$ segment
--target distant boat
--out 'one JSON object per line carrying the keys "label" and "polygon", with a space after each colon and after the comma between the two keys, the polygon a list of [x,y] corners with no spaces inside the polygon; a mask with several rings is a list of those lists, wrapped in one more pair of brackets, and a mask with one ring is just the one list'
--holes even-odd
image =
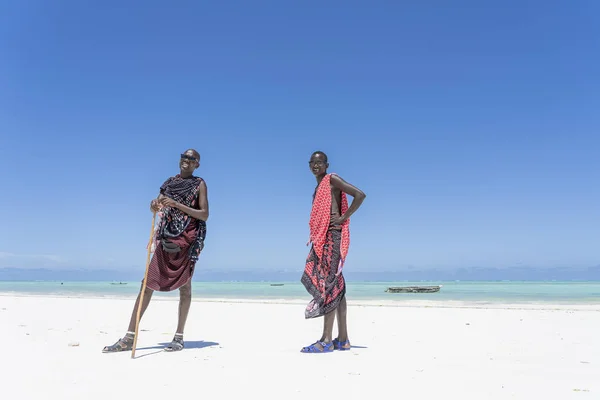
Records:
{"label": "distant boat", "polygon": [[111,285],[125,285],[128,283],[124,282],[112,282]]}
{"label": "distant boat", "polygon": [[270,286],[284,286],[284,284],[282,283],[274,283],[270,284]]}
{"label": "distant boat", "polygon": [[396,287],[388,287],[384,292],[393,293],[432,293],[439,292],[441,285],[439,286],[418,286]]}

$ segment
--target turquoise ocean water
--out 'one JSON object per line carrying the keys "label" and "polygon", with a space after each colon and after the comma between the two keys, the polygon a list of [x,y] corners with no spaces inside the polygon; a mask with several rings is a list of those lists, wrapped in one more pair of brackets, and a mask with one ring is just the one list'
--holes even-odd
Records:
{"label": "turquoise ocean water", "polygon": [[[600,281],[592,282],[367,282],[348,282],[347,296],[349,300],[387,300],[397,302],[417,300],[440,302],[517,303],[587,304],[600,305]],[[74,297],[135,297],[140,289],[140,282],[126,282],[119,284],[108,282],[0,282],[0,294],[69,296]],[[197,282],[193,281],[193,293],[195,298],[221,299],[286,300],[308,300],[309,296],[301,284],[297,282],[277,282],[280,286],[271,286],[272,282]],[[442,285],[440,292],[427,294],[392,294],[384,292],[386,288],[392,286],[411,286],[414,285],[426,286],[431,285]],[[168,293],[156,293],[156,296],[177,297],[178,291]]]}

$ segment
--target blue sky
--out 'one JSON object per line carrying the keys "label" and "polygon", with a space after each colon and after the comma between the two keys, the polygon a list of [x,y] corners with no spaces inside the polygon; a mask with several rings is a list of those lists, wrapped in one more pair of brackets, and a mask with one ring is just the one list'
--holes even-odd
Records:
{"label": "blue sky", "polygon": [[147,205],[165,179],[177,172],[179,153],[193,146],[203,157],[198,174],[207,180],[211,210],[206,247],[198,267],[213,269],[302,269],[306,255],[307,225],[314,180],[306,164],[313,150],[329,153],[331,169],[366,192],[367,200],[351,221],[351,247],[346,267],[362,271],[411,267],[415,268],[592,266],[599,264],[600,219],[600,3],[592,1],[410,2],[303,1],[201,2],[113,2],[39,1],[1,3],[0,8],[0,179],[3,189],[1,198],[0,267],[97,268],[143,269],[151,215]]}

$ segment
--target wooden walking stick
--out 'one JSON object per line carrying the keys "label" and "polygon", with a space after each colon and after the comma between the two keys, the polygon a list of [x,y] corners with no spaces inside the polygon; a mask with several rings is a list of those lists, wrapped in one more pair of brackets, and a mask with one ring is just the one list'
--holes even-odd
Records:
{"label": "wooden walking stick", "polygon": [[149,239],[147,256],[146,267],[139,303],[138,303],[136,320],[134,341],[133,344],[131,357],[132,359],[135,357],[135,353],[138,336],[141,313],[142,308],[143,304],[144,295],[146,288],[149,266],[151,258],[150,258],[152,247],[152,241],[154,233],[155,220],[156,216],[156,212],[153,213],[152,224],[150,234],[150,239]]}

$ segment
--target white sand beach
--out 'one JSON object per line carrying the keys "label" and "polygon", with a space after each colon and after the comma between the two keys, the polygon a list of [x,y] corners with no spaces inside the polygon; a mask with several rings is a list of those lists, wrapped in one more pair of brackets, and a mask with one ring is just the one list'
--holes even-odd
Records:
{"label": "white sand beach", "polygon": [[4,295],[0,297],[0,340],[4,347],[0,362],[0,376],[3,383],[3,399],[114,399],[203,398],[212,400],[258,396],[262,399],[339,398],[372,398],[469,399],[600,399],[600,308],[535,306],[526,308],[408,307],[365,305],[349,302],[349,326],[353,350],[323,354],[301,354],[300,348],[315,341],[320,336],[322,320],[303,320],[303,303],[222,302],[194,300],[185,334],[187,348],[177,354],[160,351],[173,336],[177,315],[177,302],[169,299],[154,298],[142,322],[136,359],[131,359],[131,353],[102,354],[101,349],[124,334],[134,299],[117,299],[42,297],[23,297]]}

